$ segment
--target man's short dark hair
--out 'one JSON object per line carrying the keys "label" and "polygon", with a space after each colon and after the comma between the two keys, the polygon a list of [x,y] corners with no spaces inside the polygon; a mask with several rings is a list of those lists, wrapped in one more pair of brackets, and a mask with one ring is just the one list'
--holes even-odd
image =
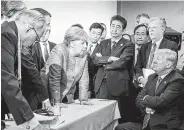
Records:
{"label": "man's short dark hair", "polygon": [[105,28],[107,28],[105,24],[103,23],[99,23],[103,26],[105,26]]}
{"label": "man's short dark hair", "polygon": [[41,8],[32,8],[34,9],[30,9],[33,10],[38,11],[40,13],[44,16],[50,15],[48,16],[52,17],[52,15],[47,11]]}
{"label": "man's short dark hair", "polygon": [[96,22],[97,23],[93,23],[90,27],[89,29],[91,32],[92,28],[98,29],[101,29],[103,33],[104,28],[101,24]]}
{"label": "man's short dark hair", "polygon": [[147,25],[143,24],[141,24],[137,25],[134,29],[134,35],[136,31],[136,30],[141,27],[145,27],[146,29],[146,35],[149,35],[149,32],[147,28]]}
{"label": "man's short dark hair", "polygon": [[140,19],[140,17],[144,17],[150,19],[149,15],[147,14],[143,13],[138,15],[137,15],[136,19]]}
{"label": "man's short dark hair", "polygon": [[70,27],[78,27],[82,29],[83,29],[83,26],[80,24],[75,24]]}
{"label": "man's short dark hair", "polygon": [[122,24],[123,29],[125,29],[127,25],[127,20],[123,17],[119,15],[116,15],[111,18],[110,25],[112,24],[112,21],[116,20],[121,22]]}

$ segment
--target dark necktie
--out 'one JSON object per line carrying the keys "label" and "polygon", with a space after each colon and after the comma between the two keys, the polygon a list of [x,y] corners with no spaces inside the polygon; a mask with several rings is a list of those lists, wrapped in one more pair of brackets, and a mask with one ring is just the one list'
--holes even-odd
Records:
{"label": "dark necktie", "polygon": [[44,50],[45,62],[46,62],[49,56],[49,55],[47,47],[47,43],[42,44],[44,45]]}
{"label": "dark necktie", "polygon": [[150,54],[149,60],[148,63],[147,68],[151,68],[152,62],[154,57],[154,53],[156,49],[156,43],[152,43],[152,48]]}
{"label": "dark necktie", "polygon": [[113,52],[116,46],[116,42],[114,41],[112,41],[111,45],[112,43],[111,52],[112,53]]}

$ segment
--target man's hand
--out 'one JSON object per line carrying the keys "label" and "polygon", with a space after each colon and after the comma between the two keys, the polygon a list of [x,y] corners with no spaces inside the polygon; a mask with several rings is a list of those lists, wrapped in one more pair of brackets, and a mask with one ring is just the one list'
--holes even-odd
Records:
{"label": "man's hand", "polygon": [[149,114],[154,114],[155,110],[151,108],[146,107],[146,113]]}
{"label": "man's hand", "polygon": [[40,125],[38,125],[32,130],[50,130],[52,129],[48,126],[39,124]]}
{"label": "man's hand", "polygon": [[146,85],[147,81],[148,80],[143,77],[141,77],[139,81],[143,86],[144,87]]}
{"label": "man's hand", "polygon": [[96,53],[97,58],[98,57],[102,57],[101,53]]}
{"label": "man's hand", "polygon": [[119,60],[120,58],[112,56],[110,56],[108,60],[108,62],[111,62]]}
{"label": "man's hand", "polygon": [[46,100],[42,102],[42,109],[51,110],[52,110],[52,108],[51,104],[49,100]]}

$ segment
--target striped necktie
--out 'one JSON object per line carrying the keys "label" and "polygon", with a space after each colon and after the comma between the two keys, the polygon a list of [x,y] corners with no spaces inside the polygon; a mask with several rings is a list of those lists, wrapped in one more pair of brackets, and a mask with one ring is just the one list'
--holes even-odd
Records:
{"label": "striped necktie", "polygon": [[114,41],[111,42],[112,45],[111,50],[111,54],[113,52],[116,46],[116,42]]}
{"label": "striped necktie", "polygon": [[149,60],[147,66],[148,69],[152,68],[151,67],[154,56],[154,53],[156,49],[156,43],[152,43],[152,48],[150,53]]}

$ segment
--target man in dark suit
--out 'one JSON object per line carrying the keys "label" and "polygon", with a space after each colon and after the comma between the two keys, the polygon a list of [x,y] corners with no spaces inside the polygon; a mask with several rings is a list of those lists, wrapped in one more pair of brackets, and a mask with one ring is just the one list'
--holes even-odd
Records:
{"label": "man in dark suit", "polygon": [[156,50],[166,48],[173,50],[177,52],[178,48],[177,44],[164,38],[163,39],[165,29],[166,27],[166,23],[165,19],[156,17],[152,18],[151,18],[148,26],[149,34],[151,41],[147,43],[142,46],[139,53],[137,57],[137,62],[135,68],[137,80],[140,84],[141,83],[144,87],[147,81],[147,78],[143,76],[143,68],[150,69],[150,67],[152,63],[153,57],[155,55],[153,55]]}
{"label": "man in dark suit", "polygon": [[148,81],[143,89],[139,94],[137,98],[137,106],[142,109],[142,108],[145,110],[146,114],[144,118],[143,125],[143,129],[150,128],[148,129],[155,130],[172,130],[179,129],[180,124],[181,126],[180,112],[178,108],[177,103],[181,97],[182,92],[184,89],[184,77],[176,70],[175,70],[177,58],[177,54],[176,52],[169,49],[159,49],[159,50],[155,52],[154,60],[153,61],[152,68],[156,73],[149,76]]}
{"label": "man in dark suit", "polygon": [[52,42],[48,41],[51,29],[50,23],[51,21],[51,14],[47,11],[41,8],[35,8],[31,10],[35,10],[41,13],[45,18],[47,26],[47,30],[45,31],[43,35],[40,39],[40,42],[38,44],[34,44],[32,47],[32,54],[38,70],[40,73],[40,70],[44,67],[45,63],[47,60],[49,56],[51,51],[55,46],[56,44]]}
{"label": "man in dark suit", "polygon": [[93,59],[97,51],[99,45],[99,41],[103,31],[103,28],[101,24],[99,23],[94,23],[90,26],[89,30],[89,34],[88,47],[89,56],[88,54],[88,64],[89,80],[89,94],[91,98],[94,98],[95,97],[94,86],[94,81],[98,68],[97,66],[93,64],[92,59],[92,57]]}
{"label": "man in dark suit", "polygon": [[[46,130],[45,126],[40,125],[36,118],[35,118],[31,109],[29,105],[23,96],[20,88],[21,74],[21,45],[26,47],[32,45],[38,36],[36,35],[41,36],[45,30],[45,20],[43,16],[39,13],[35,11],[24,11],[16,18],[15,22],[4,22],[1,27],[1,57],[2,55],[1,62],[1,92],[3,100],[4,100],[13,116],[17,125],[21,125],[26,129],[30,129],[39,130],[41,129]],[[37,35],[35,31],[35,30],[37,30]]]}
{"label": "man in dark suit", "polygon": [[96,75],[95,84],[95,90],[96,98],[109,99],[114,99],[118,100],[120,112],[122,117],[126,119],[125,115],[126,116],[128,107],[125,104],[123,100],[126,100],[126,96],[129,94],[130,72],[131,69],[133,65],[134,45],[134,44],[123,38],[122,37],[125,27],[126,29],[127,22],[123,17],[119,15],[116,15],[111,18],[110,26],[111,30],[111,39],[108,39],[101,42],[93,60],[94,64],[99,67],[98,71]]}

